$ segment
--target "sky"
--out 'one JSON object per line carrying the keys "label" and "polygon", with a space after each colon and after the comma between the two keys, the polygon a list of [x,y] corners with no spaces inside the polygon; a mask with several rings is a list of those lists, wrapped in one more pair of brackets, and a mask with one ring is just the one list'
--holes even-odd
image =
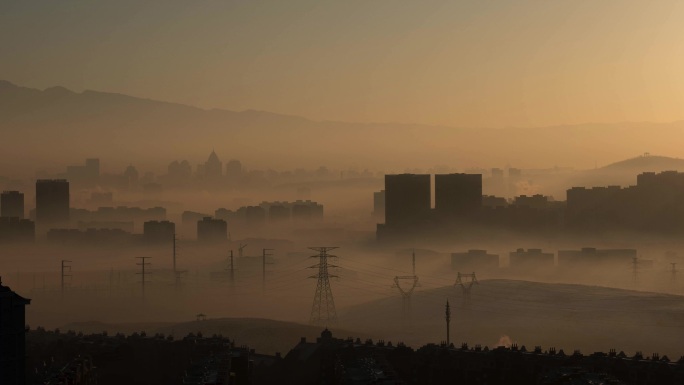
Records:
{"label": "sky", "polygon": [[310,0],[235,1],[231,0],[98,1],[86,0],[1,0],[0,5],[0,78],[28,87],[43,88],[59,85],[78,91],[91,89],[188,104],[205,108],[254,109],[303,116],[317,120],[414,123],[466,127],[526,127],[585,123],[664,122],[684,119],[684,2],[676,0],[651,2],[627,0],[549,1],[525,0],[346,0],[342,1]]}

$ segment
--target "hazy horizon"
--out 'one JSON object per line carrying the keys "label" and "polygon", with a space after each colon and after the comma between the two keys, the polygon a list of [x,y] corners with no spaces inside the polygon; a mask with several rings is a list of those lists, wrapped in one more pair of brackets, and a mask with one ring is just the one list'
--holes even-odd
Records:
{"label": "hazy horizon", "polygon": [[[104,385],[126,383],[396,383],[549,384],[551,372],[575,381],[579,363],[611,383],[603,373],[666,384],[663,367],[677,380],[684,378],[683,349],[677,338],[684,333],[684,146],[684,1],[670,0],[648,3],[636,0],[573,1],[389,0],[189,0],[47,1],[4,0],[0,2],[0,337],[0,351],[12,354],[0,370],[0,384],[45,383],[51,372],[84,374],[81,380]],[[371,338],[379,344],[335,340],[324,327],[338,337]],[[627,360],[618,351],[647,353]],[[561,373],[561,365],[572,364],[573,376]],[[137,334],[129,339],[113,335],[118,331]],[[581,356],[576,350],[611,353]],[[66,370],[73,361],[85,370]],[[3,368],[14,368],[9,382]],[[309,380],[296,380],[300,370]]]}
{"label": "hazy horizon", "polygon": [[[20,84],[9,79],[0,79],[0,82],[7,82],[16,87],[32,89],[40,91],[44,91],[52,89],[61,89],[78,94],[83,94],[88,92],[115,95],[148,101],[158,102],[188,107],[208,112],[217,110],[222,111],[240,113],[261,113],[278,115],[286,117],[301,118],[311,122],[322,123],[346,123],[376,125],[409,126],[431,127],[436,129],[441,128],[466,129],[470,130],[487,129],[485,130],[500,129],[512,130],[519,129],[548,129],[568,127],[585,126],[589,125],[596,126],[601,126],[647,124],[665,125],[683,122],[684,118],[662,121],[614,121],[606,122],[588,121],[572,123],[561,123],[546,125],[522,127],[512,126],[453,126],[420,122],[374,121],[336,120],[321,118],[323,119],[314,119],[304,115],[298,115],[281,112],[277,112],[246,107],[239,110],[232,110],[227,108],[217,107],[207,107],[170,100],[162,98],[158,99],[132,94],[129,94],[101,89],[92,89],[88,88],[72,89],[60,84],[56,84],[40,87],[32,87],[25,84]],[[658,154],[657,155],[667,156],[671,154]]]}
{"label": "hazy horizon", "polygon": [[304,116],[317,120],[414,123],[460,127],[532,127],[590,122],[675,121],[684,119],[681,66],[684,62],[679,38],[684,5],[676,1],[662,1],[643,9],[639,1],[482,3],[474,1],[433,1],[317,2],[313,0],[248,2],[224,1],[108,2],[93,6],[89,1],[29,2],[10,0],[0,5],[0,49],[8,54],[0,63],[2,77],[33,87],[60,85],[73,89],[97,89],[211,108],[235,110],[251,109]]}

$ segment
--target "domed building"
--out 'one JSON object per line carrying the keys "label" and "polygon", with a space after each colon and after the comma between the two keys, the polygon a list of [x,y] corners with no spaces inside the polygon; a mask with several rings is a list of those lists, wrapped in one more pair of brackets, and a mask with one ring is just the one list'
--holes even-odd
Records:
{"label": "domed building", "polygon": [[209,179],[217,179],[223,176],[222,169],[222,163],[213,149],[207,161],[204,165],[204,176]]}

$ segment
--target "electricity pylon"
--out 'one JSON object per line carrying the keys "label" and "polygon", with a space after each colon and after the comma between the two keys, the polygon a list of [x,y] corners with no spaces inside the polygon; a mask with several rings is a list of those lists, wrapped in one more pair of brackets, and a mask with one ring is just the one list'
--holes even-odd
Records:
{"label": "electricity pylon", "polygon": [[337,322],[337,316],[332,292],[330,284],[330,279],[338,276],[328,273],[328,268],[338,267],[328,263],[328,258],[336,258],[336,256],[327,254],[328,252],[339,247],[310,247],[309,249],[319,252],[319,254],[310,258],[319,258],[319,263],[309,268],[318,268],[318,273],[308,278],[317,278],[317,284],[310,317],[310,324],[318,326],[326,326],[329,324]]}
{"label": "electricity pylon", "polygon": [[464,305],[470,305],[470,296],[472,287],[476,284],[479,284],[476,277],[475,273],[467,274],[458,272],[457,278],[454,286],[461,286],[464,297]]}
{"label": "electricity pylon", "polygon": [[[398,289],[402,298],[402,323],[406,324],[410,324],[411,318],[411,298],[414,291],[418,284],[419,279],[415,270],[415,252],[412,252],[412,259],[413,275],[407,276],[394,276],[394,287]],[[402,282],[404,282],[404,286],[402,286]]]}

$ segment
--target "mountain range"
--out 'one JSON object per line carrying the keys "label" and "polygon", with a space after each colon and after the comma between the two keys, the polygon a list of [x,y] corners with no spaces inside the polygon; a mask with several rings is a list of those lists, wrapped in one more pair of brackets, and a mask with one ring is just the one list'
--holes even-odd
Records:
{"label": "mountain range", "polygon": [[42,90],[22,87],[7,81],[0,81],[0,133],[4,139],[0,148],[8,159],[23,159],[20,163],[3,160],[0,166],[30,164],[34,167],[59,162],[73,163],[85,157],[100,157],[105,165],[149,164],[164,167],[174,159],[188,159],[193,163],[204,161],[213,148],[224,161],[236,157],[251,167],[356,167],[395,172],[410,169],[445,165],[462,170],[475,167],[555,167],[590,168],[648,152],[676,157],[682,154],[680,143],[684,143],[684,122],[599,124],[528,128],[460,128],[409,124],[315,121],[302,117],[252,110],[238,112],[220,109],[206,109],[112,93],[87,90],[75,92],[62,87],[53,87]]}

